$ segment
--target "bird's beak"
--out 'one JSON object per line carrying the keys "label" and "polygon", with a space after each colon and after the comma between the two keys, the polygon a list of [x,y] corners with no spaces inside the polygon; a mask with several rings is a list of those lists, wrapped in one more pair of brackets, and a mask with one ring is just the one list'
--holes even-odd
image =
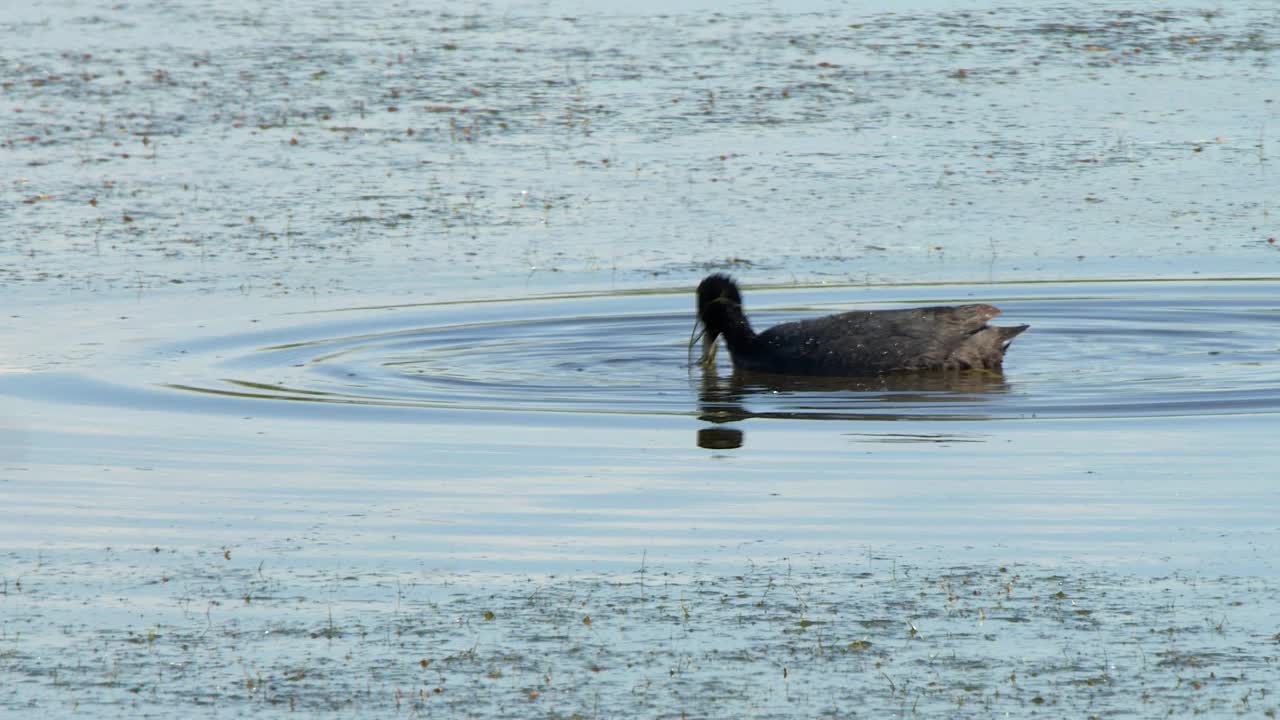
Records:
{"label": "bird's beak", "polygon": [[714,364],[714,360],[717,348],[716,342],[718,335],[708,332],[704,329],[702,340],[702,355],[699,362],[703,366],[708,367]]}

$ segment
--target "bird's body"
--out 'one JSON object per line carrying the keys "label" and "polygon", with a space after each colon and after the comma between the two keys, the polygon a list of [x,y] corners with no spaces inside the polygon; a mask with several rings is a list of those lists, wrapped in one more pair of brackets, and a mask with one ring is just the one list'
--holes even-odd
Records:
{"label": "bird's body", "polygon": [[724,335],[735,369],[779,374],[839,377],[910,371],[966,369],[1000,370],[1008,343],[1028,325],[1001,327],[986,324],[1002,311],[990,305],[980,304],[852,312],[781,324],[757,334],[747,320],[736,283],[726,275],[717,274],[707,277],[698,287],[698,314],[704,329],[704,365],[713,361],[716,337]]}

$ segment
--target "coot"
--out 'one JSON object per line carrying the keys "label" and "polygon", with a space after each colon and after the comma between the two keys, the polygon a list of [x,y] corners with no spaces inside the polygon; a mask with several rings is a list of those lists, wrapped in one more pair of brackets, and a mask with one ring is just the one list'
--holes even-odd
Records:
{"label": "coot", "polygon": [[714,273],[703,280],[697,290],[698,318],[703,327],[702,365],[710,365],[714,360],[717,337],[724,335],[735,368],[740,370],[793,375],[832,376],[855,376],[901,371],[969,369],[1001,370],[1005,351],[1013,338],[1030,326],[1026,325],[999,327],[986,324],[1002,312],[994,306],[982,304],[852,312],[781,324],[757,334],[751,327],[743,309],[740,291],[732,277]]}

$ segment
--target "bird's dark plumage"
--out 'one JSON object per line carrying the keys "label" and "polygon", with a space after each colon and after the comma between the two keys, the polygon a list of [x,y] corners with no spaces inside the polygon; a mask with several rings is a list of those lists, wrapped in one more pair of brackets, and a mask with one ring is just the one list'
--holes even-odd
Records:
{"label": "bird's dark plumage", "polygon": [[795,375],[832,376],[852,376],[904,371],[967,369],[1001,370],[1005,350],[1013,338],[1029,327],[1025,325],[999,327],[986,324],[1002,311],[986,304],[852,312],[781,324],[757,334],[751,327],[743,309],[741,294],[735,282],[725,274],[712,274],[703,280],[697,291],[699,321],[703,324],[703,364],[713,362],[716,339],[723,334],[735,367],[740,370]]}

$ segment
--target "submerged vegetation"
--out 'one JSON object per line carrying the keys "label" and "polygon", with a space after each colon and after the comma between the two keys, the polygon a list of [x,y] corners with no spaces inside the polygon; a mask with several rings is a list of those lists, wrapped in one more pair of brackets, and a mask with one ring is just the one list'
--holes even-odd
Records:
{"label": "submerged vegetation", "polygon": [[[750,265],[756,278],[877,281],[1033,278],[1251,274],[1274,259],[1266,146],[1275,142],[1271,87],[1278,23],[1264,4],[1225,10],[1022,7],[871,13],[815,2],[822,11],[693,13],[642,16],[537,6],[456,14],[447,8],[309,1],[298,7],[263,5],[244,11],[212,5],[44,4],[2,15],[0,148],[12,168],[0,229],[0,280],[35,294],[60,286],[100,293],[236,292],[256,296],[425,292],[415,267],[430,270],[433,285],[488,289],[496,277],[515,287],[697,278],[710,268]],[[217,32],[177,35],[161,46],[140,39],[175,28],[217,28]]]}
{"label": "submerged vegetation", "polygon": [[[1078,565],[926,568],[870,557],[856,567],[827,565],[820,557],[749,565],[736,575],[669,573],[649,566],[621,575],[536,577],[270,568],[268,561],[242,571],[178,552],[112,552],[88,568],[52,560],[9,556],[0,603],[5,612],[0,645],[0,708],[33,712],[143,715],[157,707],[204,715],[266,711],[341,712],[343,716],[556,717],[796,717],[1028,714],[1040,709],[1055,716],[1272,714],[1280,709],[1280,648],[1273,615],[1280,584],[1262,579],[1122,575]],[[95,578],[109,578],[112,591],[99,597]]]}

